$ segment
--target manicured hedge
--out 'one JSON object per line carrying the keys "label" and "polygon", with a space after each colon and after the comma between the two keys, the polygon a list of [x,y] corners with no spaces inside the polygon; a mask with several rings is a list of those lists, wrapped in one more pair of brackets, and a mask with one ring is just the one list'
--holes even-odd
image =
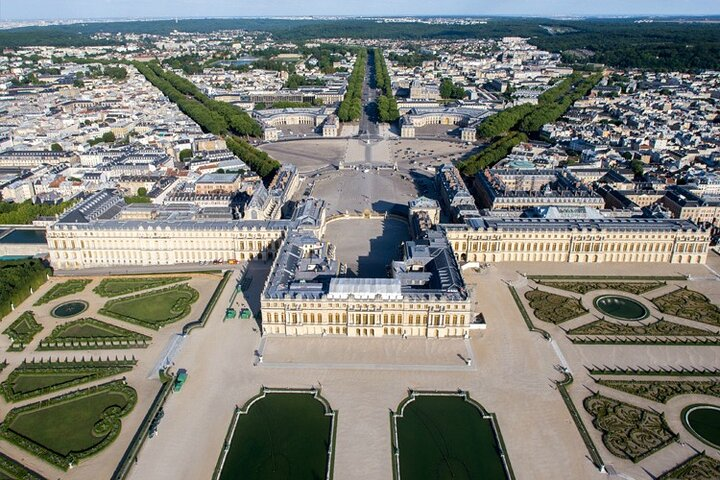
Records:
{"label": "manicured hedge", "polygon": [[192,277],[123,277],[121,278],[107,278],[102,280],[98,286],[93,289],[93,292],[103,297],[115,297],[149,289],[190,280]]}
{"label": "manicured hedge", "polygon": [[198,300],[199,294],[195,289],[186,284],[181,284],[165,288],[110,300],[100,309],[99,313],[114,318],[157,330],[166,325],[179,320],[190,313],[192,304]]}
{"label": "manicured hedge", "polygon": [[20,351],[24,349],[43,328],[35,319],[35,317],[32,311],[26,311],[17,318],[3,333],[11,338],[12,344],[9,349],[9,351]]}
{"label": "manicured hedge", "polygon": [[38,350],[72,350],[134,348],[144,348],[148,346],[151,337],[133,331],[91,318],[83,318],[56,326],[50,335],[41,341]]}
{"label": "manicured hedge", "polygon": [[66,296],[78,293],[84,290],[84,288],[92,281],[88,279],[73,279],[55,285],[38,300],[34,305],[39,306],[57,299]]}
{"label": "manicured hedge", "polygon": [[[125,360],[99,360],[52,362],[24,362],[9,374],[8,378],[0,385],[2,395],[9,402],[14,402],[43,395],[107,377],[131,371],[137,362],[135,359]],[[23,388],[18,388],[18,383],[29,379],[38,379],[45,385],[32,388],[27,385]],[[52,377],[58,377],[55,381]]]}
{"label": "manicured hedge", "polygon": [[31,470],[8,456],[0,452],[0,478],[16,480],[47,480],[39,474]]}
{"label": "manicured hedge", "polygon": [[[122,381],[115,381],[82,390],[79,390],[46,400],[14,408],[8,413],[0,427],[0,436],[44,460],[65,470],[79,461],[92,455],[107,447],[119,435],[121,427],[121,418],[128,414],[136,404],[137,392]],[[127,402],[123,405],[108,405],[98,419],[92,424],[77,424],[73,418],[42,418],[35,420],[37,430],[26,431],[21,434],[13,430],[13,426],[21,418],[34,415],[47,415],[45,410],[95,397],[100,401],[108,393],[119,393]],[[40,444],[30,438],[33,433],[43,436],[62,435],[73,430],[80,431],[90,429],[94,437],[101,438],[99,442],[86,448],[65,454],[54,451],[52,447]],[[53,442],[63,443],[60,438],[52,438]],[[63,424],[61,422],[73,422],[73,425]]]}

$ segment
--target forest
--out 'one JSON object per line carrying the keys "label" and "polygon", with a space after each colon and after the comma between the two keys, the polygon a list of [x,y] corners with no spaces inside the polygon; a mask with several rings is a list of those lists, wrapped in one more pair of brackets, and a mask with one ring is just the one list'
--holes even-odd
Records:
{"label": "forest", "polygon": [[17,306],[30,295],[30,288],[36,289],[44,283],[51,271],[40,259],[29,259],[25,260],[0,261],[0,319],[12,311],[12,305]]}
{"label": "forest", "polygon": [[97,33],[147,33],[166,35],[174,30],[204,33],[220,30],[237,29],[270,32],[279,41],[303,41],[309,39],[347,37],[371,39],[380,38],[408,40],[423,39],[500,38],[506,36],[521,36],[530,38],[530,43],[546,50],[563,54],[566,60],[601,63],[620,68],[637,68],[666,70],[720,69],[720,24],[712,22],[689,22],[674,18],[638,23],[633,18],[611,19],[591,19],[568,21],[553,19],[509,18],[493,17],[486,24],[472,25],[433,25],[410,22],[382,23],[361,19],[331,20],[313,19],[299,20],[277,19],[188,19],[175,21],[167,20],[132,22],[91,23],[57,26],[16,28],[0,31],[0,47],[15,47],[29,45],[47,45],[56,46],[113,44],[111,40],[95,40],[91,36]]}

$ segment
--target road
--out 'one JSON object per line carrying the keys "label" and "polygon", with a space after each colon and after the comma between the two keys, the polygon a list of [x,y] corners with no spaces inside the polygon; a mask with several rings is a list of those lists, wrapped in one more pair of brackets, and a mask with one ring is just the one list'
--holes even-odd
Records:
{"label": "road", "polygon": [[376,102],[378,95],[377,89],[370,86],[374,83],[375,74],[374,61],[372,56],[368,54],[368,59],[366,69],[361,99],[363,107],[359,128],[359,136],[368,140],[372,138],[379,138],[379,127],[378,123]]}

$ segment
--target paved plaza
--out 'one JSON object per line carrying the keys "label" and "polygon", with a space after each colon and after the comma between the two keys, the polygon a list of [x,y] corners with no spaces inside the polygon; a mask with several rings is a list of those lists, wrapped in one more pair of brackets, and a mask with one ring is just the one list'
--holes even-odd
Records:
{"label": "paved plaza", "polygon": [[[327,201],[328,216],[339,213],[362,213],[368,210],[378,212],[385,212],[397,206],[407,206],[408,202],[419,195],[417,186],[409,174],[387,170],[379,171],[340,170],[332,171],[315,178],[309,179],[305,185],[311,187],[309,195]],[[306,188],[301,187],[296,195],[296,199],[301,197],[305,193]]]}

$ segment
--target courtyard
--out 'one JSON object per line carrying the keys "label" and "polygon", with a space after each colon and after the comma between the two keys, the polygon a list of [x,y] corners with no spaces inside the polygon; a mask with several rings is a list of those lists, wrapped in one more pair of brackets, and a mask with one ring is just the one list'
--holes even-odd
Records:
{"label": "courtyard", "polygon": [[386,278],[388,274],[388,268],[393,260],[398,260],[402,258],[402,243],[410,239],[407,223],[394,218],[367,218],[360,217],[335,220],[326,226],[325,239],[335,246],[337,260],[346,266],[347,270],[346,275],[350,277],[373,278]]}

